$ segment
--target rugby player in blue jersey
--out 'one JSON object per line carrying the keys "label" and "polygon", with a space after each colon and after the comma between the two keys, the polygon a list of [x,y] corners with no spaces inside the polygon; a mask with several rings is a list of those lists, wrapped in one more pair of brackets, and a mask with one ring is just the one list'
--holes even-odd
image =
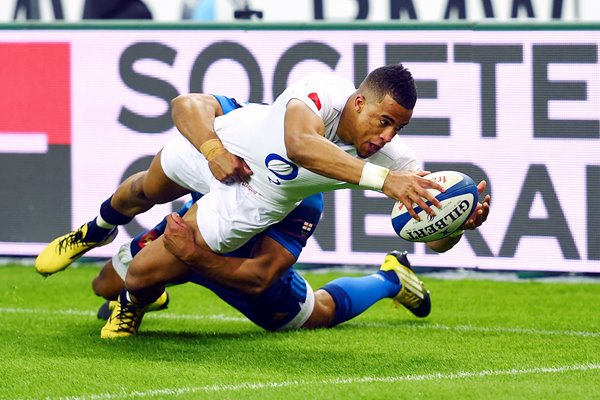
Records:
{"label": "rugby player in blue jersey", "polygon": [[[302,327],[313,328],[337,325],[360,314],[380,299],[389,297],[402,304],[420,318],[430,313],[429,294],[411,270],[405,255],[394,252],[387,255],[380,271],[375,274],[359,278],[341,278],[314,292],[293,267],[303,247],[316,228],[322,212],[322,194],[314,195],[306,199],[282,221],[256,236],[242,248],[225,256],[203,251],[195,245],[191,231],[181,217],[201,195],[193,192],[192,199],[178,212],[168,217],[167,245],[172,252],[187,263],[188,268],[181,269],[165,268],[155,271],[135,271],[127,275],[129,262],[146,244],[162,235],[167,225],[167,218],[151,230],[142,233],[121,248],[93,282],[93,288],[96,294],[115,301],[107,302],[99,312],[99,317],[109,318],[112,311],[113,316],[103,329],[102,336],[110,338],[136,334],[144,312],[165,308],[169,299],[163,285],[191,282],[207,287],[258,325],[268,330],[292,329]],[[225,152],[221,157],[211,157],[210,167],[213,174],[219,181],[240,180],[252,173],[244,162]],[[241,106],[235,100],[222,96],[213,96],[219,103],[216,107],[211,96],[199,95],[198,104],[214,107],[215,115],[225,114]],[[155,301],[144,307],[136,307],[125,291],[125,280],[131,289],[153,286],[156,293],[146,290]],[[409,282],[403,286],[400,279]]]}
{"label": "rugby player in blue jersey", "polygon": [[[170,215],[154,228],[139,235],[121,248],[92,284],[97,295],[117,300],[108,302],[99,310],[99,317],[109,319],[100,334],[104,338],[126,337],[136,334],[145,312],[166,308],[170,300],[164,286],[192,282],[208,288],[258,326],[270,331],[334,326],[355,317],[383,298],[392,298],[420,318],[428,316],[431,306],[429,293],[410,268],[405,254],[394,252],[387,255],[379,271],[363,277],[337,279],[314,292],[308,283],[293,267],[308,239],[317,227],[323,207],[322,194],[317,194],[306,199],[283,220],[256,236],[244,246],[231,254],[220,255],[204,250],[195,244],[192,231],[181,217],[196,199],[190,201],[178,212]],[[166,228],[164,238],[168,250],[186,262],[186,266],[170,265],[156,270],[128,271],[129,262],[146,244],[162,235]],[[139,287],[158,300],[144,307],[137,306],[124,288],[125,284],[133,293]],[[148,285],[155,290],[148,292]]]}

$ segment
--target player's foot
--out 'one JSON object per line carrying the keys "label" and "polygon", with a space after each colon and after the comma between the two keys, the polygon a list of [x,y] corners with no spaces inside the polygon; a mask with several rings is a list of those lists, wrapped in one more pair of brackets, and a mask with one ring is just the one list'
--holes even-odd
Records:
{"label": "player's foot", "polygon": [[117,235],[118,231],[116,227],[111,230],[103,239],[95,241],[93,240],[86,241],[86,237],[88,232],[88,224],[86,223],[76,230],[53,240],[37,257],[34,264],[37,272],[45,276],[48,276],[65,269],[91,249],[111,243]]}
{"label": "player's foot", "polygon": [[[113,300],[107,300],[99,307],[97,314],[98,319],[107,320],[109,319],[111,315],[114,308],[118,302]],[[149,305],[146,312],[163,310],[168,308],[168,306],[170,299],[169,295],[166,290],[161,297],[153,303]]]}
{"label": "player's foot", "polygon": [[148,311],[155,311],[159,309],[164,308],[168,305],[169,300],[169,296],[166,291],[154,302],[146,306],[139,306],[132,302],[128,298],[127,291],[124,290],[120,293],[118,301],[114,301],[112,312],[101,332],[101,338],[105,339],[109,339],[132,336],[136,334],[142,321],[144,314]]}
{"label": "player's foot", "polygon": [[380,269],[384,271],[394,270],[400,279],[401,289],[398,294],[393,298],[394,302],[400,304],[406,308],[416,316],[421,318],[429,316],[431,309],[430,293],[419,279],[411,268],[405,252],[394,251],[387,254],[383,263]]}
{"label": "player's foot", "polygon": [[112,311],[116,305],[117,301],[111,300],[106,300],[100,307],[97,312],[97,318],[103,320],[107,321],[110,317],[112,313]]}

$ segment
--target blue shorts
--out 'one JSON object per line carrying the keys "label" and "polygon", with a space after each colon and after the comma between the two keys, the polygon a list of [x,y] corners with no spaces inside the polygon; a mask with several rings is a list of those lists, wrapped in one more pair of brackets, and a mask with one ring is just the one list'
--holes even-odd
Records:
{"label": "blue shorts", "polygon": [[227,303],[239,311],[255,324],[267,330],[272,331],[300,328],[311,315],[314,307],[314,292],[308,283],[294,268],[290,269],[259,296],[250,296],[222,286],[195,273],[188,273],[187,281],[201,285],[212,291]]}

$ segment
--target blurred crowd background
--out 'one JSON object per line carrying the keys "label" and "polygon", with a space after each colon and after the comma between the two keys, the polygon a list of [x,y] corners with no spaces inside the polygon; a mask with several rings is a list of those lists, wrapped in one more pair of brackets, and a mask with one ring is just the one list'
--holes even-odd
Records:
{"label": "blurred crowd background", "polygon": [[315,21],[346,22],[361,20],[376,22],[395,21],[399,22],[478,21],[538,21],[542,22],[559,21],[594,22],[600,21],[600,1],[596,0],[12,0],[11,0],[1,0],[0,5],[0,22],[18,22],[39,20],[44,22],[57,21],[77,22],[82,20],[113,19],[141,19],[161,22],[194,21],[229,22],[244,20],[275,22],[297,22],[306,23]]}

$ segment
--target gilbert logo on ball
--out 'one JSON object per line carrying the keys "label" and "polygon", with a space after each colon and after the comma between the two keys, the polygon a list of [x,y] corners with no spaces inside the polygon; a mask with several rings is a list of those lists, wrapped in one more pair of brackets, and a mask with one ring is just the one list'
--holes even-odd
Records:
{"label": "gilbert logo on ball", "polygon": [[395,202],[391,215],[391,221],[395,232],[403,239],[413,242],[428,242],[440,239],[448,236],[459,229],[470,216],[474,210],[478,201],[477,185],[470,177],[462,173],[454,171],[438,171],[425,176],[424,178],[432,180],[444,187],[446,191],[442,193],[433,189],[426,189],[431,193],[441,202],[441,208],[436,207],[427,202],[437,214],[432,218],[420,207],[413,203],[414,210],[420,216],[420,221],[413,219],[401,202]]}

